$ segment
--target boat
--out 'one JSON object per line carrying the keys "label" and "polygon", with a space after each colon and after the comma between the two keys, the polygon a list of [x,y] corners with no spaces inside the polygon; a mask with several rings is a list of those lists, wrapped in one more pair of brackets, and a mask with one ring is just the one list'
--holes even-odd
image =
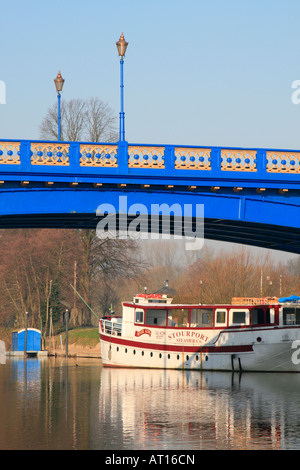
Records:
{"label": "boat", "polygon": [[173,304],[172,299],[166,294],[145,294],[134,295],[132,301],[122,302],[122,315],[118,317],[101,318],[99,322],[99,329],[102,363],[104,367],[119,367],[198,370],[278,372],[300,372],[300,297],[294,296],[282,298],[269,297],[261,298],[234,297],[231,304],[208,305],[204,304]]}

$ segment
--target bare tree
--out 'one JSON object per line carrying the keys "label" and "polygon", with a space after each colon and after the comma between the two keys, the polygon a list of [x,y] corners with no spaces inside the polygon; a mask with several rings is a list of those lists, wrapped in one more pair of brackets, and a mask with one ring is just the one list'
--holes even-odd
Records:
{"label": "bare tree", "polygon": [[[116,118],[112,110],[108,104],[96,97],[93,97],[88,100],[78,99],[72,99],[68,101],[62,99],[61,110],[61,140],[71,141],[106,142],[114,142],[118,140],[115,124]],[[57,103],[48,109],[47,113],[43,119],[40,128],[41,138],[47,140],[58,140],[58,120]]]}
{"label": "bare tree", "polygon": [[[264,256],[256,256],[246,248],[242,248],[231,252],[222,251],[213,257],[205,258],[200,258],[192,265],[188,268],[182,277],[182,281],[178,287],[176,301],[181,303],[188,302],[199,302],[199,298],[204,303],[231,303],[233,297],[246,297],[279,296],[281,287],[282,292],[288,292],[288,295],[297,291],[297,278],[288,273],[287,267],[280,264],[276,264],[268,255]],[[261,292],[261,273],[263,273],[264,279],[263,292]],[[272,282],[266,284],[267,274]]]}
{"label": "bare tree", "polygon": [[108,279],[100,279],[95,285],[93,297],[93,302],[97,307],[98,311],[100,308],[100,314],[108,314],[112,310],[118,309],[123,299],[120,296],[120,294],[117,283],[113,283]]}
{"label": "bare tree", "polygon": [[[125,279],[131,279],[135,277],[139,277],[144,270],[146,266],[139,255],[139,247],[136,241],[105,238],[102,239],[98,237],[95,230],[81,229],[77,231],[81,247],[81,258],[80,260],[81,274],[79,281],[79,288],[89,305],[94,303],[106,308],[108,302],[115,303],[117,299],[118,283]],[[92,294],[97,288],[101,290],[101,295]]]}
{"label": "bare tree", "polygon": [[112,111],[108,104],[95,97],[91,97],[86,103],[86,123],[85,123],[88,140],[91,142],[114,142],[118,140],[118,136],[116,132],[115,123],[116,119],[112,112]]}
{"label": "bare tree", "polygon": [[80,99],[73,99],[64,104],[62,108],[61,121],[61,125],[62,135],[66,134],[66,140],[77,141],[84,140],[84,135],[86,116],[86,105],[84,101]]}

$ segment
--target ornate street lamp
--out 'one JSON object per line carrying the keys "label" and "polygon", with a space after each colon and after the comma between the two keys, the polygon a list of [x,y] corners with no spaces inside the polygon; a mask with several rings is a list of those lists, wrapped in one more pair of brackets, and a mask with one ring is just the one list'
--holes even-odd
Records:
{"label": "ornate street lamp", "polygon": [[58,140],[61,141],[61,117],[60,104],[61,96],[60,94],[63,88],[64,82],[65,80],[63,79],[61,74],[59,70],[56,79],[54,79],[56,89],[57,93],[58,101]]}
{"label": "ornate street lamp", "polygon": [[123,73],[123,69],[124,59],[126,51],[128,44],[125,40],[123,33],[122,33],[120,37],[118,42],[116,42],[119,58],[120,56],[120,83],[121,97],[120,118],[120,141],[125,141],[125,123],[124,102],[124,90]]}

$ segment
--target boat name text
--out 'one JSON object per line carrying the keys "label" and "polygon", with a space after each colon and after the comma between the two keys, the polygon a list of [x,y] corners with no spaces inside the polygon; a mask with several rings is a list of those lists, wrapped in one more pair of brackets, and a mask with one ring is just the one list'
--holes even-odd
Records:
{"label": "boat name text", "polygon": [[143,335],[146,334],[149,336],[151,336],[151,331],[148,329],[143,329],[139,331],[137,331],[135,332],[135,336],[138,337]]}
{"label": "boat name text", "polygon": [[205,342],[210,338],[204,334],[197,331],[187,331],[183,330],[181,331],[177,331],[173,333],[169,333],[167,338],[171,340],[175,339],[179,342],[190,342],[195,340],[199,340]]}

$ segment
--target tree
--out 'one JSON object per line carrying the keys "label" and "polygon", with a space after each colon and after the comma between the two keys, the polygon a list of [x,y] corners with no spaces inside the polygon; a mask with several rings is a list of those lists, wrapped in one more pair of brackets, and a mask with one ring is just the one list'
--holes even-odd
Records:
{"label": "tree", "polygon": [[101,141],[106,142],[116,142],[118,139],[118,135],[116,131],[115,124],[116,119],[111,109],[108,104],[103,102],[97,98],[93,97],[88,101],[86,103],[86,125],[87,139],[93,142],[97,142]]}
{"label": "tree", "polygon": [[[0,274],[0,316],[5,317],[7,322],[19,326],[23,325],[25,311],[29,311],[29,325],[40,328],[41,324],[46,328],[49,324],[49,307],[55,306],[55,314],[61,306],[61,300],[71,298],[70,285],[73,274],[72,265],[76,251],[73,243],[78,243],[73,230],[37,229],[33,230],[23,229],[20,230],[6,230],[1,239],[0,248],[1,265]],[[56,284],[59,283],[59,292]]]}
{"label": "tree", "polygon": [[140,276],[145,269],[146,265],[141,258],[139,254],[139,245],[134,239],[124,240],[109,238],[101,238],[97,235],[95,230],[83,229],[76,231],[80,241],[80,250],[81,256],[78,264],[81,266],[81,274],[78,283],[78,287],[81,294],[87,303],[101,309],[103,312],[112,303],[116,303],[119,297],[116,293],[118,292],[118,283],[125,279],[131,279]]}
{"label": "tree", "polygon": [[[116,118],[112,110],[108,104],[96,97],[93,97],[87,100],[80,99],[62,100],[61,109],[61,140],[71,141],[106,142],[116,142],[118,138],[115,125]],[[41,138],[47,140],[58,140],[58,118],[57,103],[48,109],[47,113],[43,119],[40,128]]]}
{"label": "tree", "polygon": [[[287,267],[280,264],[276,265],[269,256],[262,257],[254,256],[248,249],[244,248],[239,250],[232,250],[232,252],[223,251],[213,257],[201,257],[186,270],[179,286],[175,300],[180,303],[189,302],[197,302],[201,301],[206,304],[225,303],[230,304],[233,297],[243,297],[280,296],[280,286],[287,296],[298,291],[299,278],[293,277],[288,273]],[[261,283],[263,278],[263,286]]]}

